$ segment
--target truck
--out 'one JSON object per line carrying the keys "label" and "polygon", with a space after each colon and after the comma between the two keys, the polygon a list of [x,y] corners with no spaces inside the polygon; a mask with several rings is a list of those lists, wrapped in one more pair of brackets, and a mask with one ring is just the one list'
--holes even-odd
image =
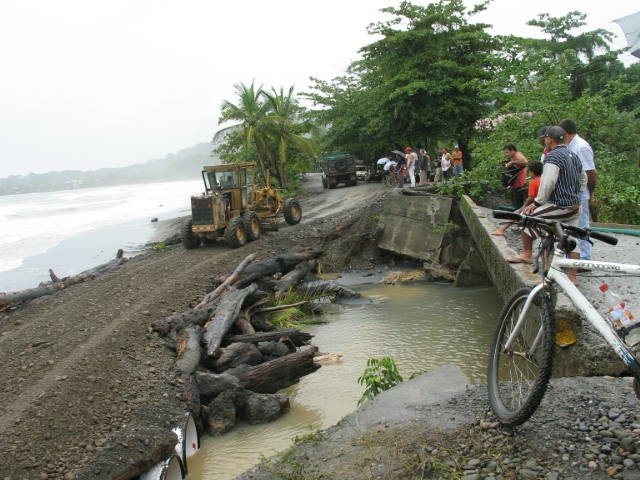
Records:
{"label": "truck", "polygon": [[337,154],[324,155],[321,162],[322,182],[323,187],[331,189],[335,188],[339,184],[343,184],[347,186],[353,186],[357,185],[356,160],[353,155],[346,153],[335,153]]}

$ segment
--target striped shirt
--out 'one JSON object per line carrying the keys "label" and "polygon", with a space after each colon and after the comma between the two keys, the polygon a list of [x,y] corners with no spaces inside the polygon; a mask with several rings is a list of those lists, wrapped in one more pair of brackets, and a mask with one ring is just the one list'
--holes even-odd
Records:
{"label": "striped shirt", "polygon": [[[559,145],[553,150],[547,153],[545,160],[545,167],[543,170],[540,189],[536,203],[541,204],[547,201],[554,205],[566,207],[579,204],[581,200],[582,185],[585,174],[580,160],[574,153],[569,151],[566,145]],[[546,165],[553,165],[558,168],[552,168],[548,169]]]}

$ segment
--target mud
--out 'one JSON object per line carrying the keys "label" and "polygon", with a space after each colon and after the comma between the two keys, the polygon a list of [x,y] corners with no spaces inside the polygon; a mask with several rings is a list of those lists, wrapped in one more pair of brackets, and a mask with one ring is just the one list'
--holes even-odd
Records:
{"label": "mud", "polygon": [[[300,224],[265,233],[260,240],[234,250],[221,243],[186,251],[180,244],[137,256],[116,270],[93,280],[0,314],[0,362],[3,366],[3,380],[0,386],[0,479],[62,478],[95,479],[132,478],[168,453],[166,435],[182,416],[184,408],[178,397],[179,387],[173,377],[174,354],[148,329],[151,321],[194,307],[211,288],[215,278],[229,274],[242,259],[255,251],[260,259],[286,251],[296,245],[322,246],[326,252],[321,264],[324,272],[367,268],[385,261],[368,242],[375,230],[374,215],[388,191],[379,184],[361,184],[357,187],[323,190],[317,175],[310,175],[306,184],[309,194],[302,198],[303,220]],[[169,239],[175,230],[176,221],[159,225],[158,240]],[[349,238],[357,238],[358,249]]]}

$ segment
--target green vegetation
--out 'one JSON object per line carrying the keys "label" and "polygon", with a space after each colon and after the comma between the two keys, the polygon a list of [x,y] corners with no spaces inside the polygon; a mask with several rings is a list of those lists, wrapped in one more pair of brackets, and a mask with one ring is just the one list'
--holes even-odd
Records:
{"label": "green vegetation", "polygon": [[316,310],[316,304],[310,302],[313,300],[324,296],[327,294],[311,295],[303,295],[291,289],[286,294],[268,303],[266,307],[275,307],[291,305],[296,305],[271,312],[269,316],[269,320],[277,329],[298,328],[305,325],[321,322],[313,317]]}
{"label": "green vegetation", "polygon": [[223,101],[220,123],[236,122],[221,129],[214,135],[214,141],[222,141],[216,151],[224,162],[231,163],[257,160],[263,179],[274,177],[281,188],[287,189],[290,182],[294,182],[299,174],[309,170],[314,164],[317,151],[313,142],[306,135],[312,126],[299,118],[302,110],[299,106],[292,87],[285,93],[283,89],[268,92],[261,87],[256,88],[253,83],[249,86],[242,83],[235,85],[238,98],[238,103]]}
{"label": "green vegetation", "polygon": [[640,142],[640,62],[625,67],[618,58],[621,52],[610,49],[611,32],[601,29],[576,33],[585,23],[585,15],[575,10],[557,18],[543,12],[528,23],[539,28],[544,38],[490,35],[486,24],[472,22],[474,14],[485,9],[487,1],[468,10],[462,0],[442,0],[423,6],[404,1],[397,6],[382,9],[391,19],[370,25],[369,32],[376,40],[360,49],[361,59],[351,64],[345,75],[330,80],[313,78],[308,91],[300,95],[312,103],[308,110],[301,109],[291,90],[269,91],[241,84],[236,86],[239,103],[224,102],[221,120],[237,122],[215,135],[225,142],[217,149],[224,161],[258,160],[282,186],[288,188],[300,173],[312,169],[314,152],[348,151],[368,163],[406,145],[425,146],[433,157],[438,146],[461,145],[466,173],[440,187],[440,193],[458,196],[466,192],[478,202],[493,193],[505,191],[499,180],[506,142],[512,142],[531,160],[540,158],[539,129],[569,117],[577,121],[579,132],[594,148],[599,181],[593,200],[593,212],[599,221],[640,224],[640,176],[638,172],[638,146]]}
{"label": "green vegetation", "polygon": [[358,402],[358,405],[389,389],[398,384],[404,381],[398,370],[394,360],[390,357],[384,357],[381,359],[373,358],[369,358],[363,375],[358,378],[358,384],[367,386],[361,398]]}
{"label": "green vegetation", "polygon": [[167,245],[163,242],[158,242],[151,247],[150,250],[155,251],[161,251],[167,248]]}

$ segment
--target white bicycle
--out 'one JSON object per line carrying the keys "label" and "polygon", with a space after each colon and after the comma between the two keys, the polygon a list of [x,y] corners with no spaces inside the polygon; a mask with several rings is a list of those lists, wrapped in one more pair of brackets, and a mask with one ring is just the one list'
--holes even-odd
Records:
{"label": "white bicycle", "polygon": [[488,374],[488,387],[490,404],[496,416],[503,425],[512,426],[520,425],[530,418],[539,405],[546,391],[552,370],[555,341],[555,311],[556,288],[564,292],[586,319],[602,336],[624,363],[634,380],[636,395],[640,392],[640,365],[617,332],[598,312],[561,269],[571,268],[633,274],[640,274],[640,265],[623,264],[565,258],[567,253],[573,250],[576,240],[594,238],[612,245],[617,244],[617,237],[568,225],[555,221],[495,209],[492,214],[497,218],[512,220],[535,231],[541,239],[541,246],[536,258],[534,271],[542,275],[542,282],[533,288],[522,288],[516,291],[503,307],[489,355]]}

